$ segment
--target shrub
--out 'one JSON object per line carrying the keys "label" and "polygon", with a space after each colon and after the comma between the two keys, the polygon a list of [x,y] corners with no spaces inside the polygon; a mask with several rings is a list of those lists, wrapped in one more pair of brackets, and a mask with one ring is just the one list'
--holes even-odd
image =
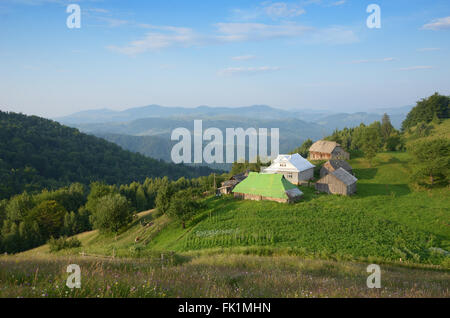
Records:
{"label": "shrub", "polygon": [[96,207],[91,216],[91,220],[94,228],[98,229],[102,232],[110,232],[117,233],[120,229],[129,224],[132,220],[132,215],[131,210],[128,202],[126,198],[119,194],[108,194],[98,200]]}
{"label": "shrub", "polygon": [[57,252],[61,250],[74,248],[81,247],[81,242],[75,237],[68,239],[65,237],[61,237],[57,239],[51,237],[49,241],[48,242],[50,250],[52,253]]}

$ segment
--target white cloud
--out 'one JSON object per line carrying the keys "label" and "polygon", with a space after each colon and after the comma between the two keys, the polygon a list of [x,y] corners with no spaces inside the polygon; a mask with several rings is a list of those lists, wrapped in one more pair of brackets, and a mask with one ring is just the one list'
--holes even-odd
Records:
{"label": "white cloud", "polygon": [[100,8],[89,8],[87,9],[83,9],[84,12],[88,12],[99,13],[107,14],[111,12],[110,11],[106,9]]}
{"label": "white cloud", "polygon": [[346,3],[346,0],[338,0],[340,1],[336,1],[332,3],[331,2],[331,6],[338,6],[342,5]]}
{"label": "white cloud", "polygon": [[434,20],[429,23],[422,26],[422,29],[427,30],[437,30],[450,29],[450,16],[442,18],[439,18]]}
{"label": "white cloud", "polygon": [[356,34],[351,30],[347,28],[339,26],[332,27],[321,29],[316,29],[311,32],[305,40],[309,43],[314,44],[338,44],[336,45],[345,44],[349,44],[358,42],[359,40]]}
{"label": "white cloud", "polygon": [[421,48],[416,50],[419,52],[425,52],[436,51],[440,50],[440,48]]}
{"label": "white cloud", "polygon": [[264,66],[260,67],[233,67],[227,68],[218,72],[218,75],[223,76],[247,75],[252,75],[277,71],[281,69],[280,67],[275,67]]}
{"label": "white cloud", "polygon": [[271,25],[259,23],[218,23],[216,26],[220,35],[216,36],[218,40],[229,42],[242,41],[261,40],[288,37],[294,37],[299,36],[312,29],[312,28],[303,26],[293,23],[277,25]]}
{"label": "white cloud", "polygon": [[117,19],[106,17],[96,17],[97,20],[104,22],[110,27],[117,27],[130,24],[132,22],[125,20]]}
{"label": "white cloud", "polygon": [[371,59],[359,60],[355,60],[350,63],[354,64],[373,63],[388,62],[394,61],[398,59],[391,57],[386,57],[388,58],[376,59]]}
{"label": "white cloud", "polygon": [[403,71],[421,70],[428,69],[433,69],[433,67],[431,66],[413,66],[411,67],[401,68],[398,70]]}
{"label": "white cloud", "polygon": [[193,29],[169,26],[160,26],[142,25],[142,27],[157,30],[147,33],[143,39],[133,41],[127,45],[122,47],[114,46],[109,46],[108,48],[114,51],[132,56],[149,51],[154,51],[165,48],[176,46],[181,46],[186,47],[194,45],[198,39],[192,30]]}
{"label": "white cloud", "polygon": [[232,57],[233,60],[238,61],[242,61],[251,60],[256,58],[256,56],[252,55],[241,55],[243,56],[238,56]]}
{"label": "white cloud", "polygon": [[307,43],[316,44],[347,44],[359,41],[353,31],[340,27],[334,27],[323,29],[317,29],[293,23],[275,24],[275,25],[259,23],[219,23],[215,25],[217,31],[211,35],[197,34],[192,29],[188,28],[168,26],[156,26],[143,24],[139,25],[142,28],[152,29],[152,31],[146,34],[144,38],[133,41],[124,46],[118,46],[112,45],[107,48],[117,52],[133,56],[142,53],[177,46],[187,47],[197,45],[202,45],[221,44],[233,42],[240,42],[261,41],[274,39],[291,38],[301,39]]}
{"label": "white cloud", "polygon": [[260,18],[269,18],[274,20],[283,19],[291,19],[307,13],[302,6],[310,3],[305,3],[297,4],[285,2],[280,2],[264,1],[257,6],[247,9],[233,9],[234,19],[241,21],[247,21],[254,20]]}
{"label": "white cloud", "polygon": [[305,10],[298,5],[282,2],[277,2],[273,3],[269,2],[264,2],[262,9],[266,15],[274,19],[279,18],[290,18],[299,16],[305,13]]}

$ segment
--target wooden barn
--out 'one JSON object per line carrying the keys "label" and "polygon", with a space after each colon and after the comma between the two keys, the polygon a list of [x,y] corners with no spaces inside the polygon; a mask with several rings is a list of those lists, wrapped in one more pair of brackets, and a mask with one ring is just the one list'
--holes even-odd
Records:
{"label": "wooden barn", "polygon": [[266,200],[284,203],[292,203],[298,201],[303,197],[303,193],[294,185],[285,179],[284,175],[278,174],[262,174],[251,172],[248,177],[234,188],[233,193],[236,198],[259,201]]}
{"label": "wooden barn", "polygon": [[316,183],[315,187],[317,191],[332,194],[346,195],[347,196],[356,193],[357,187],[357,178],[352,175],[342,168],[339,169],[328,174],[322,178]]}
{"label": "wooden barn", "polygon": [[250,172],[251,171],[247,171],[244,173],[238,174],[233,176],[228,180],[225,181],[221,183],[221,187],[217,190],[219,194],[225,194],[223,195],[231,194],[233,189],[235,188],[235,186],[247,178]]}
{"label": "wooden barn", "polygon": [[310,147],[309,152],[309,160],[329,160],[333,159],[346,160],[350,160],[350,154],[343,149],[338,143],[330,141],[321,140],[316,142]]}
{"label": "wooden barn", "polygon": [[320,177],[322,178],[328,174],[337,170],[340,168],[342,168],[352,175],[353,175],[353,171],[352,168],[348,162],[344,160],[329,160],[329,161],[325,163],[322,167],[320,171]]}

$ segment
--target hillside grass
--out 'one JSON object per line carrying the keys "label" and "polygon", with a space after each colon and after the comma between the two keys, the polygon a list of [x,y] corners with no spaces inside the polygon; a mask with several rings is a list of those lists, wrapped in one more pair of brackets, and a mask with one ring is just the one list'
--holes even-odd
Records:
{"label": "hillside grass", "polygon": [[315,257],[364,261],[442,264],[448,268],[448,258],[443,250],[450,251],[450,197],[448,188],[444,188],[426,191],[415,191],[408,186],[410,169],[408,165],[409,157],[407,153],[384,153],[378,155],[373,166],[364,159],[354,159],[351,163],[359,180],[357,195],[350,197],[333,196],[315,193],[314,189],[302,187],[305,197],[303,201],[294,205],[289,205],[270,202],[239,201],[231,197],[207,199],[209,209],[196,217],[184,232],[176,222],[171,224],[150,242],[149,248],[182,252],[221,247],[260,247],[259,253],[284,253]]}
{"label": "hillside grass", "polygon": [[[317,194],[313,188],[301,187],[306,196],[301,202],[291,205],[265,201],[259,202],[237,200],[231,197],[210,197],[205,200],[208,209],[198,214],[195,219],[187,224],[187,229],[183,230],[180,224],[164,216],[156,217],[155,211],[143,212],[127,230],[116,236],[102,236],[95,231],[78,235],[83,247],[61,252],[61,255],[79,254],[102,255],[121,257],[147,257],[171,251],[183,254],[211,250],[218,254],[228,253],[267,255],[296,255],[311,259],[315,258],[383,263],[420,264],[440,265],[445,268],[450,268],[448,252],[450,248],[450,197],[448,188],[417,191],[409,186],[409,155],[405,153],[382,153],[377,156],[372,166],[364,159],[360,158],[350,161],[359,180],[357,196],[347,197]],[[48,247],[44,246],[24,253],[24,255],[49,254]],[[144,225],[150,221],[154,224],[148,227]]]}
{"label": "hillside grass", "polygon": [[[107,259],[73,256],[58,256],[32,257],[23,255],[13,256],[0,256],[0,297],[66,298],[95,297],[151,297],[155,298],[176,297],[229,297],[233,298],[260,297],[291,297],[298,298],[334,297],[449,297],[450,275],[448,271],[405,268],[385,265],[381,267],[381,289],[368,289],[366,283],[368,277],[367,264],[334,261],[328,260],[309,260],[296,256],[283,256],[273,257],[250,255],[217,254],[192,257],[184,257],[182,261],[177,263],[162,262],[155,258],[127,259],[123,258]],[[81,289],[70,289],[66,287],[66,281],[69,275],[66,271],[68,264],[78,264],[81,269]]]}
{"label": "hillside grass", "polygon": [[[450,297],[450,263],[448,253],[450,249],[450,202],[449,189],[417,190],[409,186],[410,159],[407,153],[383,153],[378,155],[372,165],[362,158],[354,159],[351,163],[359,180],[357,195],[346,197],[317,194],[313,188],[301,187],[306,196],[301,202],[291,205],[268,202],[241,201],[230,197],[210,197],[205,199],[207,209],[198,214],[183,230],[179,223],[152,211],[140,213],[130,226],[117,235],[100,235],[97,230],[77,235],[83,246],[51,254],[47,245],[13,256],[0,256],[0,297]],[[66,269],[68,264],[79,264],[82,271],[82,289],[65,288]],[[366,288],[367,268],[368,263],[380,264],[382,271],[382,288],[378,290]]]}
{"label": "hillside grass", "polygon": [[430,140],[432,139],[443,138],[450,139],[450,119],[446,119],[444,120],[443,120],[439,123],[435,123],[433,122],[428,125],[432,125],[432,128],[427,136],[417,136],[417,126],[413,127],[409,129],[404,134],[404,138],[406,142],[415,141],[413,140],[422,139],[426,139]]}

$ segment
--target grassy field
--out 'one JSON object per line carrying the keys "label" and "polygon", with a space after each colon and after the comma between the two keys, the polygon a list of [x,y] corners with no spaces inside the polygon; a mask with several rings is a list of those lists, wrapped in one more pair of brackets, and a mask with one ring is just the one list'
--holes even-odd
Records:
{"label": "grassy field", "polygon": [[[82,252],[90,254],[129,257],[147,256],[157,251],[174,251],[180,253],[209,249],[230,248],[241,253],[264,255],[296,255],[311,258],[411,264],[432,264],[450,268],[449,256],[444,252],[450,250],[450,197],[448,188],[444,188],[425,191],[413,191],[408,185],[408,158],[406,153],[384,153],[377,156],[375,165],[371,166],[362,158],[351,161],[358,180],[358,194],[352,197],[345,197],[316,194],[313,188],[301,188],[306,197],[301,203],[290,205],[268,202],[241,201],[228,197],[207,199],[208,210],[201,213],[183,230],[180,225],[164,216],[156,218],[152,212],[142,213],[127,231],[115,237],[100,236],[95,231],[78,235],[83,247],[65,253],[76,254]],[[30,255],[49,252],[45,246],[25,253]],[[145,226],[151,220],[153,225]]]}
{"label": "grassy field", "polygon": [[[398,297],[449,296],[450,276],[450,211],[449,188],[426,190],[412,189],[409,185],[409,156],[405,153],[382,153],[377,156],[373,166],[363,159],[353,159],[351,163],[359,180],[357,195],[350,197],[333,196],[315,193],[314,189],[302,187],[305,197],[303,201],[293,205],[265,202],[241,201],[230,197],[206,198],[208,208],[202,212],[183,229],[180,224],[164,216],[158,217],[155,211],[144,212],[122,233],[116,236],[103,236],[94,231],[78,235],[83,247],[53,254],[44,246],[13,256],[0,256],[0,296],[12,296],[139,297],[339,297]],[[82,290],[70,291],[62,285],[66,277],[65,266],[74,262],[81,265],[86,276]],[[365,284],[367,278],[366,267],[370,262],[382,265],[384,287],[380,290],[368,290]]]}
{"label": "grassy field", "polygon": [[[406,268],[395,266],[382,266],[381,279],[382,289],[368,289],[366,283],[368,275],[366,271],[367,264],[321,260],[308,260],[295,256],[283,256],[273,257],[250,255],[226,255],[184,256],[171,263],[169,258],[163,264],[159,258],[123,259],[104,259],[88,257],[71,257],[57,256],[36,257],[20,256],[0,257],[0,297],[154,297],[158,298],[171,297],[332,297],[449,297],[450,274],[444,271]],[[70,289],[65,286],[68,275],[65,270],[69,264],[79,264],[81,269],[81,289]]]}

